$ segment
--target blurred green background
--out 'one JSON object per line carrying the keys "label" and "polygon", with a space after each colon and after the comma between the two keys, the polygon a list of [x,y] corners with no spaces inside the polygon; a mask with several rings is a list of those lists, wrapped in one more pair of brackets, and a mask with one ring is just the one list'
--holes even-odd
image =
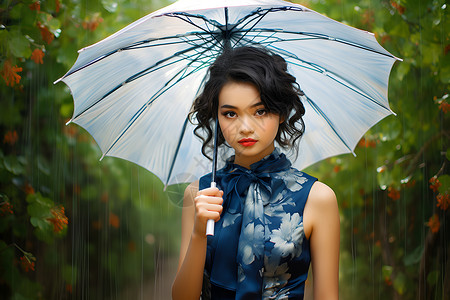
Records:
{"label": "blurred green background", "polygon": [[[2,0],[0,8],[0,206],[0,299],[170,299],[170,288],[178,258],[182,193],[185,185],[173,186],[166,190],[158,179],[146,170],[116,158],[106,158],[99,162],[101,152],[90,135],[76,125],[64,126],[72,114],[73,102],[69,89],[62,83],[53,85],[75,62],[78,50],[102,39],[141,17],[170,3],[172,1],[130,0]],[[341,242],[340,287],[341,299],[450,299],[449,196],[449,118],[450,50],[448,8],[445,0],[306,0],[297,2],[339,21],[374,33],[378,41],[390,52],[404,61],[395,63],[390,79],[389,96],[392,108],[398,115],[385,118],[365,135],[355,150],[357,157],[345,155],[326,160],[306,170],[332,187],[337,193],[341,215]]]}

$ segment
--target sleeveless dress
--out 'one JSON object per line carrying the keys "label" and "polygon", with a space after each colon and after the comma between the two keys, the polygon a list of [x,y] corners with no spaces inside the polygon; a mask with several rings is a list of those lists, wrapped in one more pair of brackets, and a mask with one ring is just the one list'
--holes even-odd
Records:
{"label": "sleeveless dress", "polygon": [[[205,275],[209,277],[211,300],[237,299],[242,300],[265,299],[303,299],[305,283],[310,263],[310,251],[309,240],[305,238],[303,227],[303,212],[311,187],[317,179],[292,167],[290,161],[276,148],[273,153],[258,162],[251,165],[249,170],[233,163],[234,156],[228,160],[225,167],[216,172],[217,187],[224,191],[224,208],[220,220],[216,223],[214,236],[208,236]],[[199,189],[210,187],[211,173],[200,178]]]}

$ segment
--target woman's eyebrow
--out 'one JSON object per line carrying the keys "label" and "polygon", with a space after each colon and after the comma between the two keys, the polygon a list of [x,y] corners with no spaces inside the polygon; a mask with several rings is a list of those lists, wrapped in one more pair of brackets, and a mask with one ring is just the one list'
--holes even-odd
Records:
{"label": "woman's eyebrow", "polygon": [[[236,108],[238,107],[230,105],[226,104],[222,105],[220,108],[234,109],[238,109]],[[263,102],[260,102],[250,105],[251,108],[259,106],[264,105]]]}

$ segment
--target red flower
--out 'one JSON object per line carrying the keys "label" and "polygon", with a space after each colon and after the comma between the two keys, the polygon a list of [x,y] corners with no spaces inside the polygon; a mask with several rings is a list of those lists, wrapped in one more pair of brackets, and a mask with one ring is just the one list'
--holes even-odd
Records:
{"label": "red flower", "polygon": [[32,10],[40,11],[40,1],[37,1],[33,2],[33,3],[29,5],[29,8]]}
{"label": "red flower", "polygon": [[0,203],[0,216],[4,216],[9,214],[13,214],[14,213],[12,209],[14,209],[13,208],[12,204],[8,201],[5,201]]}
{"label": "red flower", "polygon": [[341,170],[341,166],[337,165],[335,165],[333,169],[334,172],[337,173]]}
{"label": "red flower", "polygon": [[439,106],[439,109],[443,111],[446,115],[450,110],[450,104],[445,101],[442,101]]}
{"label": "red flower", "polygon": [[388,197],[395,201],[399,199],[400,199],[400,191],[395,188],[391,187],[389,187],[388,190]]}
{"label": "red flower", "polygon": [[39,22],[37,22],[37,25],[40,30],[42,38],[47,44],[49,44],[53,41],[54,37],[53,33],[44,25]]}
{"label": "red flower", "polygon": [[43,58],[45,54],[44,53],[41,49],[35,48],[31,55],[31,59],[37,64],[43,64]]}
{"label": "red flower", "polygon": [[17,142],[18,138],[18,135],[16,131],[14,130],[15,131],[10,131],[6,132],[4,138],[3,142],[4,144],[8,144],[12,146],[13,145]]}
{"label": "red flower", "polygon": [[55,233],[59,233],[60,232],[66,227],[68,223],[68,219],[65,215],[65,210],[64,208],[61,204],[60,206],[56,206],[51,209],[51,213],[54,217],[46,219],[53,225],[53,229]]}
{"label": "red flower", "polygon": [[370,148],[368,147],[372,148],[375,148],[376,146],[376,142],[372,140],[369,140],[365,138],[363,138],[359,141],[358,145],[359,147]]}
{"label": "red flower", "polygon": [[7,85],[7,86],[11,86],[11,87],[20,82],[21,76],[16,73],[23,71],[21,67],[13,66],[10,60],[8,60],[4,62],[3,68],[1,72],[1,74]]}
{"label": "red flower", "polygon": [[95,14],[89,19],[85,19],[82,24],[83,28],[88,30],[91,31],[95,31],[98,26],[102,21],[103,23],[103,19],[102,16],[101,18],[99,13],[96,14]]}
{"label": "red flower", "polygon": [[399,13],[400,15],[404,14],[404,13],[406,9],[405,7],[399,4],[394,1],[391,1],[391,6],[396,9]]}
{"label": "red flower", "polygon": [[433,190],[435,193],[439,191],[438,190],[441,185],[441,184],[435,175],[434,177],[432,177],[429,181],[430,184],[429,188]]}
{"label": "red flower", "polygon": [[28,195],[33,194],[35,193],[34,188],[28,183],[26,184],[24,189],[26,194]]}
{"label": "red flower", "polygon": [[55,0],[55,10],[57,14],[60,10],[61,4],[59,0]]}
{"label": "red flower", "polygon": [[22,268],[25,272],[29,272],[30,270],[35,271],[35,262],[31,260],[35,260],[35,258],[34,257],[30,257],[32,258],[26,256],[22,256],[21,258],[20,256],[20,264]]}
{"label": "red flower", "polygon": [[430,229],[433,233],[437,233],[438,232],[440,227],[440,223],[439,218],[437,214],[434,214],[429,220],[426,224]]}
{"label": "red flower", "polygon": [[117,228],[119,228],[120,222],[119,217],[113,213],[110,213],[109,218],[109,223],[112,227]]}
{"label": "red flower", "polygon": [[437,200],[437,207],[441,208],[442,210],[446,211],[450,205],[450,198],[448,193],[443,194],[439,193],[436,198]]}

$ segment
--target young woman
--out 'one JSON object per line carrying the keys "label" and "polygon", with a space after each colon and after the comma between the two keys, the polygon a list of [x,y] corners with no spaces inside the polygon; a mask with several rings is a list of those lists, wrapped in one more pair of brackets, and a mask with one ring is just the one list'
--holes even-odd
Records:
{"label": "young woman", "polygon": [[[200,180],[189,185],[185,192],[182,219],[182,236],[178,271],[172,289],[173,300],[206,299],[303,299],[305,283],[311,261],[312,266],[314,299],[329,300],[338,299],[339,217],[337,202],[333,191],[315,178],[292,167],[290,162],[278,147],[294,150],[304,130],[303,115],[305,111],[299,98],[302,94],[293,76],[287,73],[287,64],[281,57],[259,48],[244,47],[225,51],[210,68],[208,80],[201,95],[195,100],[191,114],[197,121],[196,134],[204,140],[202,151],[205,156],[211,145],[214,120],[218,118],[219,126],[218,144],[234,148],[235,155],[227,160],[226,166],[216,173],[217,188],[210,188],[211,174],[203,176]],[[216,220],[214,236],[205,236],[207,219]],[[201,136],[200,131],[206,132],[206,136]]]}

